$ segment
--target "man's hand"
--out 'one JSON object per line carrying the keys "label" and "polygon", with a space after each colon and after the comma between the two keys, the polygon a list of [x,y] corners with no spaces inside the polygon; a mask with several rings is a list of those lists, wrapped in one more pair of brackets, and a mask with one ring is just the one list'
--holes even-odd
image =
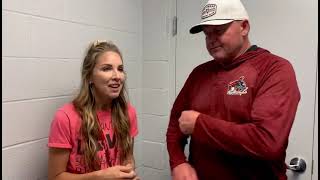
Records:
{"label": "man's hand", "polygon": [[180,118],[178,119],[179,123],[179,127],[182,133],[186,135],[189,135],[193,133],[194,127],[197,119],[200,114],[199,112],[191,110],[187,110],[182,112]]}
{"label": "man's hand", "polygon": [[172,172],[172,180],[198,180],[198,178],[195,169],[188,163],[182,163],[174,168]]}

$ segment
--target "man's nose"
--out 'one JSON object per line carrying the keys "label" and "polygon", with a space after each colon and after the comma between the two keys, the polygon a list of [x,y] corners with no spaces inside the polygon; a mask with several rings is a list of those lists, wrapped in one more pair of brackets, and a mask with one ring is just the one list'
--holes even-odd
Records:
{"label": "man's nose", "polygon": [[211,43],[215,42],[216,40],[217,42],[218,35],[214,33],[211,34],[207,36],[207,41]]}

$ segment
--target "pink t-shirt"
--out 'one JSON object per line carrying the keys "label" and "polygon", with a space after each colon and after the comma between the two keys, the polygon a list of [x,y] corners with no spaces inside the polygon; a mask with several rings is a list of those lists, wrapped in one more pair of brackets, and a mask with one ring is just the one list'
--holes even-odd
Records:
{"label": "pink t-shirt", "polygon": [[[67,167],[67,172],[78,173],[85,173],[89,171],[84,164],[83,159],[82,153],[80,150],[80,135],[81,119],[73,104],[69,103],[63,106],[56,111],[54,118],[51,124],[50,132],[48,142],[48,147],[61,148],[66,148],[71,150]],[[109,152],[110,161],[114,164],[119,165],[120,163],[119,153],[117,153],[117,157],[115,157],[115,138],[111,122],[111,111],[110,110],[106,111],[97,111],[98,118],[104,134],[106,142],[107,143],[103,143],[108,146]],[[138,133],[136,112],[133,106],[129,105],[128,108],[128,113],[131,127],[130,132],[131,137],[135,137]],[[98,152],[98,156],[101,161],[101,170],[108,167],[105,154],[105,149],[102,143],[99,141],[100,147]]]}

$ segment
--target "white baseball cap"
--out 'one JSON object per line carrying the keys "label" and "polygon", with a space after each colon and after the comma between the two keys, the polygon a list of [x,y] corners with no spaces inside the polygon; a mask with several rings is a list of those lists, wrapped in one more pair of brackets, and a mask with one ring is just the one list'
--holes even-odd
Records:
{"label": "white baseball cap", "polygon": [[249,20],[249,17],[243,5],[240,0],[209,0],[202,10],[201,19],[201,23],[194,26],[190,29],[190,33],[193,34],[198,33],[202,31],[202,25],[220,25],[229,23],[235,20]]}

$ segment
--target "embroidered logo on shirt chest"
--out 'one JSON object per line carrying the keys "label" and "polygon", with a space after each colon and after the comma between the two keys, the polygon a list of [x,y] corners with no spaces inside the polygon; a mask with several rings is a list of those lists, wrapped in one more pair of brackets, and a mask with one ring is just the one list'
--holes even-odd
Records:
{"label": "embroidered logo on shirt chest", "polygon": [[242,76],[238,79],[240,80],[234,80],[236,81],[229,82],[228,87],[227,95],[239,95],[241,96],[243,94],[247,94],[247,91],[248,87],[247,87],[245,82],[244,80],[244,76]]}

